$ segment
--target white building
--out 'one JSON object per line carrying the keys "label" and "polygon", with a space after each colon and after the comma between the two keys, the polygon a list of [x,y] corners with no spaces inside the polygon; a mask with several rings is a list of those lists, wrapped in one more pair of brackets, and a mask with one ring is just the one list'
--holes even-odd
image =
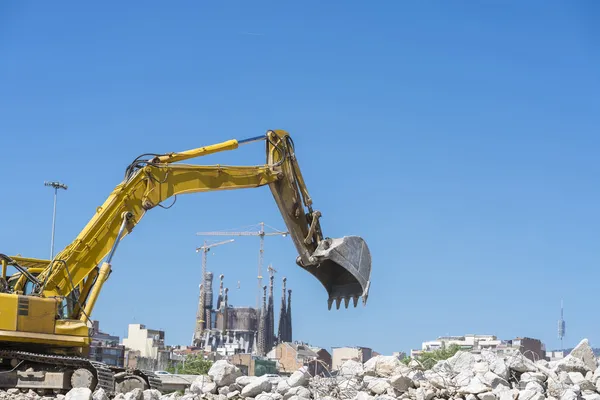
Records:
{"label": "white building", "polygon": [[458,345],[462,350],[474,352],[479,352],[482,350],[491,350],[493,351],[505,345],[504,341],[500,340],[495,335],[484,335],[468,334],[461,336],[442,336],[437,338],[436,340],[423,342],[420,350],[411,350],[411,357],[415,357],[426,351],[427,352],[447,348],[453,345]]}
{"label": "white building", "polygon": [[165,349],[165,345],[164,341],[165,335],[164,331],[148,329],[142,324],[129,324],[128,329],[128,336],[123,339],[123,344],[127,349],[139,352],[139,356],[157,360],[159,351]]}
{"label": "white building", "polygon": [[371,358],[373,353],[372,349],[364,347],[333,347],[332,350],[332,370],[334,371],[338,370],[344,362],[350,360],[354,360],[363,363],[367,361]]}

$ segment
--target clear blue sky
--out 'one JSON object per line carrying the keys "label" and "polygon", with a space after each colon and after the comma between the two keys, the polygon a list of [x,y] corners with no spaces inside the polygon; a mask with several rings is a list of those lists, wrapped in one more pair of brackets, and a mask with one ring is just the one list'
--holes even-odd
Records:
{"label": "clear blue sky", "polygon": [[[141,153],[178,151],[235,138],[253,137],[276,127],[292,133],[303,171],[327,236],[360,235],[368,241],[373,259],[371,294],[366,308],[327,311],[325,290],[312,277],[295,266],[295,250],[289,238],[267,238],[265,262],[277,268],[277,303],[281,277],[285,275],[293,292],[294,337],[322,346],[364,345],[386,353],[420,346],[421,342],[444,334],[487,333],[506,338],[522,335],[540,338],[551,348],[557,346],[557,322],[561,298],[565,301],[568,346],[585,337],[600,347],[598,308],[600,199],[599,179],[600,67],[598,47],[600,8],[596,2],[380,2],[339,1],[321,2],[115,2],[92,3],[7,1],[0,3],[0,133],[3,154],[0,244],[2,253],[49,257],[53,192],[42,185],[45,180],[61,180],[70,187],[59,196],[56,249],[68,245],[123,176],[125,166]],[[118,249],[111,274],[94,313],[104,330],[124,337],[128,322],[165,329],[168,344],[188,344],[193,331],[201,263],[196,231],[234,228],[264,221],[280,230],[285,227],[267,188],[179,197],[173,209],[153,209]],[[254,305],[258,239],[242,238],[214,250],[208,269],[226,275],[233,305]],[[255,164],[263,162],[264,148],[258,145],[202,160],[209,163]]]}

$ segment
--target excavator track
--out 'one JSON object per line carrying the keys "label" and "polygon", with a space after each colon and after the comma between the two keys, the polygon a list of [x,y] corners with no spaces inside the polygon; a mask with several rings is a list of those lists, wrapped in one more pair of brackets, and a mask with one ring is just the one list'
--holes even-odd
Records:
{"label": "excavator track", "polygon": [[[111,395],[115,394],[115,383],[114,374],[111,366],[95,361],[80,357],[53,355],[11,350],[0,350],[0,358],[8,358],[32,362],[40,364],[50,364],[54,366],[59,366],[79,368],[88,368],[92,370],[96,373],[97,383],[96,389],[100,388],[104,389],[107,394]],[[139,372],[147,378],[150,388],[160,390],[162,385],[160,378],[150,371],[140,370]]]}

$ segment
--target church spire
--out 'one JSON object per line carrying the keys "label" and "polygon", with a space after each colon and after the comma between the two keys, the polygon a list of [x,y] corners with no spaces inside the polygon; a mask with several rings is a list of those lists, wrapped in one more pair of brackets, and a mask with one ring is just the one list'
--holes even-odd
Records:
{"label": "church spire", "polygon": [[287,320],[286,313],[286,279],[284,276],[283,281],[282,298],[279,317],[278,329],[278,333],[277,337],[278,339],[278,343],[282,343],[286,341],[287,336],[286,335]]}
{"label": "church spire", "polygon": [[268,321],[267,314],[266,298],[267,286],[263,286],[263,303],[262,308],[259,319],[258,333],[257,344],[257,354],[260,356],[264,356],[266,353],[266,341],[267,337],[266,337]]}
{"label": "church spire", "polygon": [[288,290],[288,302],[286,314],[286,332],[287,340],[288,342],[292,342],[292,324],[291,303],[291,297],[292,289]]}
{"label": "church spire", "polygon": [[269,289],[268,306],[268,317],[266,341],[266,350],[267,352],[271,350],[274,344],[274,300],[273,296],[274,286],[274,278],[272,269],[270,269],[271,274],[270,277]]}

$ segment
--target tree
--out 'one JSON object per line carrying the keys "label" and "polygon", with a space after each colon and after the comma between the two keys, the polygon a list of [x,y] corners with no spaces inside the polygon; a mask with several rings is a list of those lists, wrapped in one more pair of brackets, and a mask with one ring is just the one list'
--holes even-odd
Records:
{"label": "tree", "polygon": [[202,355],[188,354],[183,362],[178,362],[172,365],[167,368],[167,372],[173,373],[195,375],[206,375],[212,366],[212,362],[209,360],[205,360]]}
{"label": "tree", "polygon": [[[423,352],[417,357],[417,361],[427,370],[432,368],[438,361],[445,360],[453,356],[460,350],[461,350],[460,346],[456,344],[452,344],[446,348]],[[411,360],[410,358],[406,358],[401,361],[408,365]]]}

